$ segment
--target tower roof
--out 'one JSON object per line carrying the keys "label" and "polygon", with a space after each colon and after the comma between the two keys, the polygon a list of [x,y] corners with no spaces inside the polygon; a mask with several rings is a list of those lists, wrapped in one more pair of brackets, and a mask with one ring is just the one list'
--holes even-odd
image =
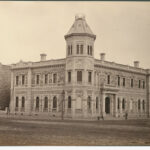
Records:
{"label": "tower roof", "polygon": [[75,18],[75,20],[73,24],[68,32],[65,36],[65,39],[70,36],[75,35],[86,35],[94,38],[95,40],[96,36],[97,35],[94,35],[92,31],[88,25],[85,19],[85,16],[83,15],[76,15]]}

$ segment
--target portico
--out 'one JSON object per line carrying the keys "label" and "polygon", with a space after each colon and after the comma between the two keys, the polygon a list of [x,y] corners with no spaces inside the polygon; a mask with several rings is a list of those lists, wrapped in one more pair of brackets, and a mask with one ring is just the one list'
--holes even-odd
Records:
{"label": "portico", "polygon": [[118,88],[114,87],[104,87],[104,85],[101,89],[101,93],[102,105],[102,115],[105,116],[112,116],[117,117],[118,115],[118,105],[117,98],[117,94],[119,90]]}

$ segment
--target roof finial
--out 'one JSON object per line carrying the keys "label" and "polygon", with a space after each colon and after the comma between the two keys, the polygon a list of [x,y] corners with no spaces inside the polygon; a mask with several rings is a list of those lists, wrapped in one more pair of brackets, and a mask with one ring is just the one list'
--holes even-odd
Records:
{"label": "roof finial", "polygon": [[75,15],[75,20],[80,19],[84,19],[85,21],[85,15],[83,13],[79,13]]}

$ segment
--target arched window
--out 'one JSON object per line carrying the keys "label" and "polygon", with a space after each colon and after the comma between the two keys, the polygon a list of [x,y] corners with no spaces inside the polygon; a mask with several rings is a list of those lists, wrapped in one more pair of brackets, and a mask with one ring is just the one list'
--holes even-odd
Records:
{"label": "arched window", "polygon": [[145,110],[145,101],[143,99],[143,110]]}
{"label": "arched window", "polygon": [[39,108],[39,97],[36,97],[36,108]]}
{"label": "arched window", "polygon": [[44,108],[47,109],[48,107],[48,97],[45,97],[44,102]]}
{"label": "arched window", "polygon": [[98,97],[96,97],[96,109],[98,109]]}
{"label": "arched window", "polygon": [[138,101],[138,108],[140,111],[140,98]]}
{"label": "arched window", "polygon": [[25,99],[26,98],[22,97],[22,108],[24,108],[25,104]]}
{"label": "arched window", "polygon": [[20,98],[16,97],[16,107],[18,107],[19,99]]}
{"label": "arched window", "polygon": [[53,108],[57,108],[57,100],[56,96],[54,96],[53,101]]}
{"label": "arched window", "polygon": [[71,108],[71,96],[69,96],[68,99],[68,108]]}
{"label": "arched window", "polygon": [[118,97],[118,109],[120,109],[120,104],[119,106],[120,102],[120,99]]}
{"label": "arched window", "polygon": [[91,98],[92,97],[88,96],[87,105],[88,107],[86,108],[91,109]]}
{"label": "arched window", "polygon": [[122,109],[125,109],[125,99],[123,99],[122,102]]}

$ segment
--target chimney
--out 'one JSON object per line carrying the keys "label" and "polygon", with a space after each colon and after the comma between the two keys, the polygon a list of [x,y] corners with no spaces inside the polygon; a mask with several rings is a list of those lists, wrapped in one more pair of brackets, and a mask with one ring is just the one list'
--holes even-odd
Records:
{"label": "chimney", "polygon": [[105,53],[100,53],[100,59],[103,61],[105,61]]}
{"label": "chimney", "polygon": [[41,61],[46,61],[46,57],[47,55],[43,53],[44,54],[40,54],[41,58]]}
{"label": "chimney", "polygon": [[139,68],[139,61],[134,61],[134,67]]}

